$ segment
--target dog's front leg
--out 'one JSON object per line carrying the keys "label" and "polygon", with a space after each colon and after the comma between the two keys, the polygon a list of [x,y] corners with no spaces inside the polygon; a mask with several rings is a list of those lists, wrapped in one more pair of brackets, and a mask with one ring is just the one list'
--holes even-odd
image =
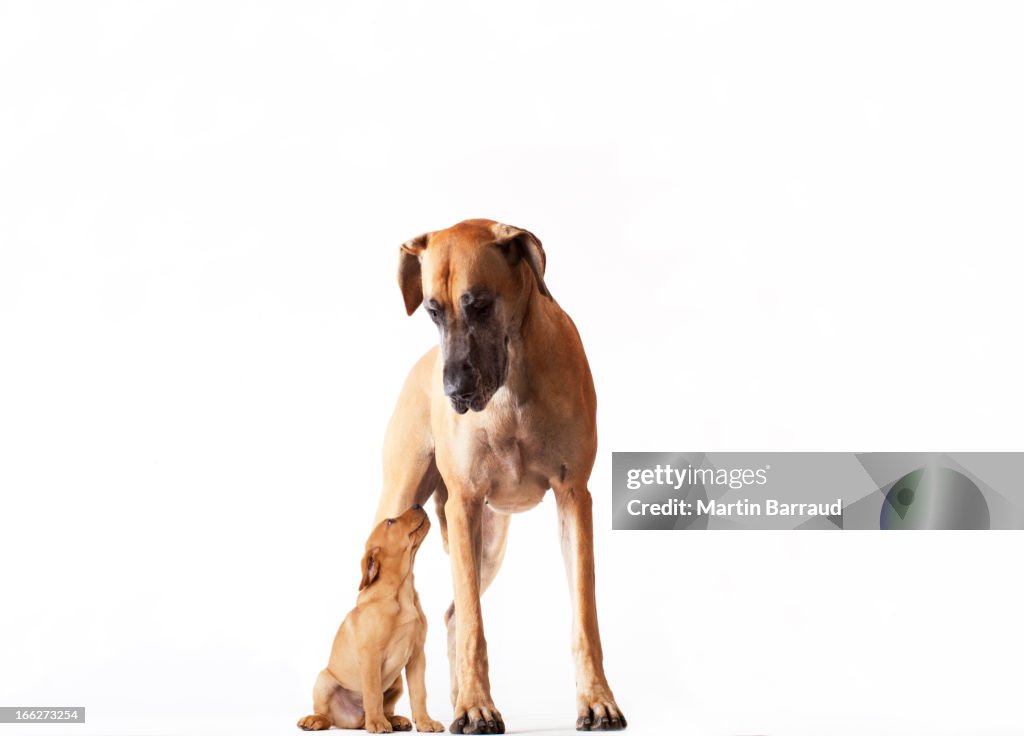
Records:
{"label": "dog's front leg", "polygon": [[379,646],[362,646],[358,652],[361,678],[361,685],[365,723],[364,727],[367,732],[374,733],[392,732],[393,728],[384,711],[384,702],[382,682],[382,669],[383,663],[381,654],[382,650]]}
{"label": "dog's front leg", "polygon": [[572,646],[575,663],[577,690],[577,730],[618,730],[626,727],[626,721],[616,704],[603,670],[603,658],[596,607],[593,536],[592,498],[585,483],[574,483],[570,480],[555,487],[563,556],[573,605],[573,623]]}
{"label": "dog's front leg", "polygon": [[444,726],[430,717],[427,710],[426,701],[425,674],[425,657],[423,649],[423,643],[419,641],[410,660],[406,666],[406,677],[413,720],[418,731],[423,732],[444,732]]}
{"label": "dog's front leg", "polygon": [[458,692],[451,732],[469,734],[504,733],[505,727],[500,714],[493,704],[490,693],[486,644],[483,631],[480,597],[481,590],[480,569],[482,534],[482,498],[449,486],[449,497],[445,507],[448,529],[449,551],[452,565],[456,620],[456,637]]}

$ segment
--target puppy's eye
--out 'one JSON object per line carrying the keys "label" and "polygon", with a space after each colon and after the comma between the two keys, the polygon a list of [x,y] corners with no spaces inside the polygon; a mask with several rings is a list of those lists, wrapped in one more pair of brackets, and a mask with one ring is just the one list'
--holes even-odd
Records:
{"label": "puppy's eye", "polygon": [[466,311],[468,316],[475,319],[483,319],[490,315],[493,307],[493,302],[474,302],[466,306]]}
{"label": "puppy's eye", "polygon": [[389,527],[394,524],[395,520],[393,519],[387,519],[387,526],[389,526]]}
{"label": "puppy's eye", "polygon": [[425,308],[429,316],[433,322],[438,323],[442,316],[442,311],[438,308],[428,304]]}

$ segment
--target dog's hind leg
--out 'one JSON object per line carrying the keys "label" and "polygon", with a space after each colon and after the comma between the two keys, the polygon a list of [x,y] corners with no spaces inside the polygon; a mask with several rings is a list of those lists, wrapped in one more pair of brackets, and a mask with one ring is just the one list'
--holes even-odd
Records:
{"label": "dog's hind leg", "polygon": [[[509,523],[512,516],[498,513],[484,505],[481,516],[482,531],[481,540],[481,556],[478,567],[480,571],[480,593],[483,594],[495,578],[502,563],[506,547]],[[458,697],[456,638],[456,624],[454,601],[446,611],[444,619],[447,627],[448,641],[448,653],[450,668],[451,698],[454,707]]]}
{"label": "dog's hind leg", "polygon": [[356,698],[354,693],[343,688],[330,672],[325,669],[320,673],[315,684],[313,693],[314,705],[314,713],[299,720],[298,727],[307,731],[324,730],[329,729],[332,724],[340,728],[362,728],[364,719],[361,702]]}
{"label": "dog's hind leg", "polygon": [[398,515],[415,504],[424,505],[441,479],[434,460],[434,443],[430,427],[430,382],[437,356],[437,348],[433,348],[419,360],[410,372],[403,387],[386,432],[383,455],[383,488],[378,507],[375,523],[379,523],[382,519]]}
{"label": "dog's hind leg", "polygon": [[445,512],[445,507],[448,497],[448,490],[443,480],[439,477],[434,492],[435,509],[440,529],[443,547],[446,553],[448,552],[447,518]]}

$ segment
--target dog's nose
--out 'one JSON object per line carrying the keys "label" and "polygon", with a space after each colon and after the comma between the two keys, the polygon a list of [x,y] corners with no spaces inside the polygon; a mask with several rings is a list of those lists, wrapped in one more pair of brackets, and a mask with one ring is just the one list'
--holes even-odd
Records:
{"label": "dog's nose", "polygon": [[472,396],[475,386],[473,372],[468,362],[461,362],[446,365],[443,372],[443,386],[445,395],[451,398],[467,398]]}
{"label": "dog's nose", "polygon": [[421,510],[422,506],[418,503],[412,505],[411,509],[414,510]]}

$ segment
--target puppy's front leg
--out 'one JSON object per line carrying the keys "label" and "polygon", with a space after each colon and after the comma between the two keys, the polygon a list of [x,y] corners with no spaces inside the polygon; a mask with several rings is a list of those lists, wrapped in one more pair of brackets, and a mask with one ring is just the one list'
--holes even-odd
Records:
{"label": "puppy's front leg", "polygon": [[421,732],[441,732],[445,730],[443,724],[431,718],[427,712],[426,701],[425,674],[425,658],[422,641],[416,647],[414,652],[406,667],[406,675],[413,719],[417,730]]}
{"label": "puppy's front leg", "polygon": [[361,685],[365,723],[364,727],[367,732],[374,733],[392,732],[392,725],[386,717],[384,712],[382,678],[382,660],[380,647],[364,647],[359,648],[359,661],[361,677]]}

